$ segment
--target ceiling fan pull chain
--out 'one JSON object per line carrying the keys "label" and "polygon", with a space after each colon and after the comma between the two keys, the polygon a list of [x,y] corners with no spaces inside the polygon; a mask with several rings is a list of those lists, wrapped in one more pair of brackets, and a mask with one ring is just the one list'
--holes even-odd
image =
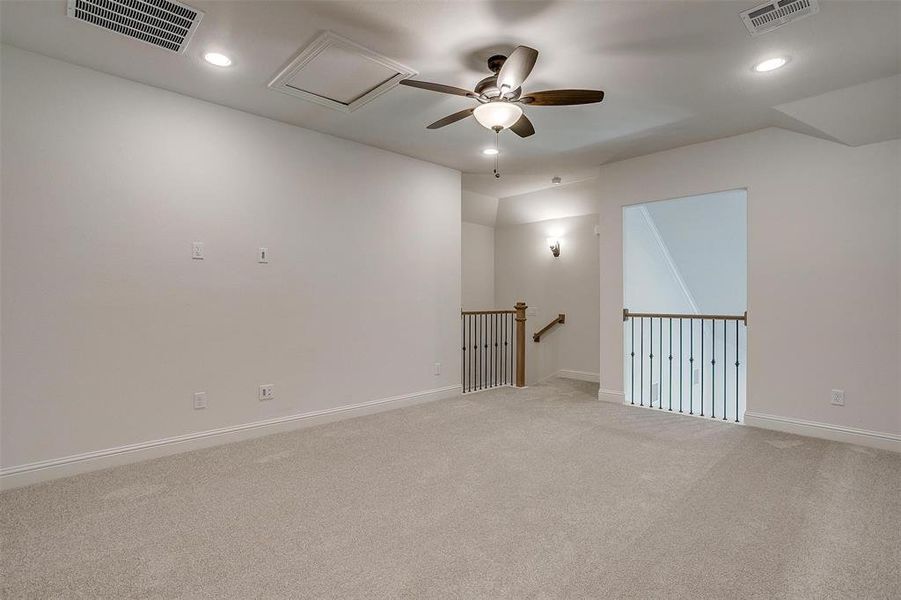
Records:
{"label": "ceiling fan pull chain", "polygon": [[496,138],[495,143],[495,150],[496,150],[494,158],[495,158],[494,174],[496,178],[500,178],[500,174],[498,170],[499,160],[499,130],[495,128],[495,134]]}

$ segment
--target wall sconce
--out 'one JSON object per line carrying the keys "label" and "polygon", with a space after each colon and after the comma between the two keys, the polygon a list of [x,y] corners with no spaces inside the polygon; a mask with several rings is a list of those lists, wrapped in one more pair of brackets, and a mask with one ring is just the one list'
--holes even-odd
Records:
{"label": "wall sconce", "polygon": [[547,243],[554,257],[559,257],[560,253],[560,244],[559,239],[555,238],[547,238]]}

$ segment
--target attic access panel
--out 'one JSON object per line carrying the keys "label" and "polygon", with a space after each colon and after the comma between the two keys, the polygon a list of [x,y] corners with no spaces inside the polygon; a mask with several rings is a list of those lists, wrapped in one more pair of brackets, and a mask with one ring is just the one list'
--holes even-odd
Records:
{"label": "attic access panel", "polygon": [[269,88],[343,112],[352,112],[395,86],[402,80],[417,74],[414,70],[327,30],[298,54],[285,69],[270,82]]}

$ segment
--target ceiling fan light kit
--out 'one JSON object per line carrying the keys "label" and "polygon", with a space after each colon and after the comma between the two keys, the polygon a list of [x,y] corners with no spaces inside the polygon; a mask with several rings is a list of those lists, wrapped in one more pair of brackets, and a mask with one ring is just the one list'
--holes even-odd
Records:
{"label": "ceiling fan light kit", "polygon": [[487,129],[496,130],[501,130],[509,128],[515,124],[523,115],[523,111],[521,107],[510,102],[504,101],[492,101],[478,106],[473,110],[473,115],[480,124]]}
{"label": "ceiling fan light kit", "polygon": [[[481,80],[472,91],[452,86],[409,79],[400,81],[401,85],[475,99],[480,105],[447,116],[427,126],[428,129],[439,129],[473,115],[482,127],[498,132],[508,128],[520,137],[525,138],[535,134],[535,128],[523,110],[523,106],[565,106],[598,103],[604,99],[604,91],[573,89],[553,90],[523,94],[522,86],[534,67],[538,57],[538,50],[525,46],[519,46],[507,57],[495,55],[488,59],[488,68],[494,74]],[[500,176],[495,166],[495,177]]]}

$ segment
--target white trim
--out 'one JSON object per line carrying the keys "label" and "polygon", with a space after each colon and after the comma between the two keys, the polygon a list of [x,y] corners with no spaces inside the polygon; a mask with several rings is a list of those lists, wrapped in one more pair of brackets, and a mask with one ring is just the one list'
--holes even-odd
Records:
{"label": "white trim", "polygon": [[0,469],[0,491],[49,480],[110,467],[272,434],[385,411],[427,402],[460,396],[462,385],[453,385],[440,388],[369,401],[357,404],[263,420],[243,424],[99,450]]}
{"label": "white trim", "polygon": [[[400,81],[418,74],[415,70],[330,31],[324,31],[295,57],[267,86],[271,89],[346,113],[352,112],[398,85]],[[325,97],[288,85],[295,75],[317,56],[331,46],[338,46],[395,72],[394,76],[347,104],[334,99]]]}
{"label": "white trim", "polygon": [[587,372],[574,370],[568,370],[564,369],[556,372],[556,376],[563,378],[596,383],[599,383],[600,378],[598,373]]}
{"label": "white trim", "polygon": [[745,424],[754,427],[841,442],[849,443],[897,452],[901,452],[901,435],[860,429],[817,422],[747,411],[744,416]]}
{"label": "white trim", "polygon": [[721,415],[713,417],[709,414],[703,415],[699,412],[689,412],[683,408],[683,411],[679,412],[678,407],[671,409],[667,408],[661,409],[659,405],[653,406],[649,405],[633,404],[624,400],[624,404],[631,408],[651,411],[662,414],[668,414],[681,417],[700,419],[710,422],[726,425],[743,426],[747,424],[743,420],[735,421],[734,418],[723,419]]}
{"label": "white trim", "polygon": [[471,390],[467,392],[462,392],[466,397],[476,394],[490,391],[495,390],[507,388],[520,389],[525,389],[523,388],[517,388],[511,383],[509,384],[501,384],[490,387],[486,387],[484,388]]}
{"label": "white trim", "polygon": [[693,313],[697,314],[701,312],[689,288],[685,282],[666,244],[646,206],[638,206],[639,212],[643,217],[663,256],[667,266],[683,292],[692,309]]}
{"label": "white trim", "polygon": [[623,404],[625,403],[625,393],[621,391],[599,388],[598,393],[598,400],[608,402]]}

